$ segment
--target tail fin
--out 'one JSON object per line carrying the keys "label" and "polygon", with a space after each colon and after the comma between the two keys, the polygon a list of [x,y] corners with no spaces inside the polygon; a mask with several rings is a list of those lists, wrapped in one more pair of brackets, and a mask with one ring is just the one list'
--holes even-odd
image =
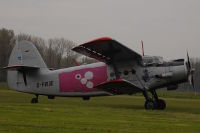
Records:
{"label": "tail fin", "polygon": [[7,81],[10,88],[20,91],[24,91],[30,85],[28,84],[32,81],[29,80],[31,76],[32,76],[38,71],[41,69],[43,70],[47,70],[48,69],[35,45],[30,42],[26,41],[21,41],[15,45],[11,53],[8,66],[4,68],[8,70],[7,77]]}
{"label": "tail fin", "polygon": [[37,49],[31,42],[26,41],[22,41],[18,43],[17,43],[13,49],[11,54],[10,57],[8,66],[23,66],[32,67],[43,68],[47,68],[47,67],[42,58]]}

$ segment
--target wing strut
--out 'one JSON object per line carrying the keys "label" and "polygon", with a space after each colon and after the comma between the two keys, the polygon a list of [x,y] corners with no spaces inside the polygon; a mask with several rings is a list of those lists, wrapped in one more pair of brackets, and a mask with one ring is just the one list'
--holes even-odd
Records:
{"label": "wing strut", "polygon": [[117,79],[121,78],[120,77],[120,72],[119,72],[117,67],[113,62],[113,65],[111,66],[113,66],[116,78]]}

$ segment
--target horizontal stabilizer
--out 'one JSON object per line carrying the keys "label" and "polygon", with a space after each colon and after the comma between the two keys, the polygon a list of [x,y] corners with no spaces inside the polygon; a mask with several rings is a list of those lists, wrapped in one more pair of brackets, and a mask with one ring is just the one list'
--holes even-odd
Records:
{"label": "horizontal stabilizer", "polygon": [[8,66],[3,68],[3,69],[10,70],[16,70],[21,71],[34,70],[41,69],[38,67],[31,66],[17,65],[11,65],[13,66]]}
{"label": "horizontal stabilizer", "polygon": [[143,90],[132,83],[126,80],[122,79],[115,79],[117,80],[108,81],[110,82],[105,82],[96,86],[95,88],[97,88],[110,93],[115,94],[131,94],[136,93],[141,91]]}
{"label": "horizontal stabilizer", "polygon": [[25,86],[27,86],[27,77],[26,79],[27,75],[26,77],[26,72],[40,69],[40,67],[29,66],[21,65],[11,65],[13,66],[9,66],[2,68],[6,70],[16,71],[16,70],[22,73],[23,74],[23,78]]}

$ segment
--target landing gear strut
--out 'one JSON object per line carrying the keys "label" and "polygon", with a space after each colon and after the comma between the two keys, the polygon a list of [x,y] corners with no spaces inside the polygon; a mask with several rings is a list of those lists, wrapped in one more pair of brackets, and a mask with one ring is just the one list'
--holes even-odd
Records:
{"label": "landing gear strut", "polygon": [[160,99],[158,99],[158,96],[155,90],[152,90],[151,93],[152,93],[152,97],[154,101],[155,107],[155,109],[164,110],[166,108],[166,104],[164,100]]}
{"label": "landing gear strut", "polygon": [[144,98],[145,96],[146,101],[144,107],[145,105],[145,109],[149,110],[149,109],[153,110],[154,109],[164,110],[166,108],[166,104],[164,100],[160,99],[159,100],[156,92],[157,91],[153,90],[151,91],[152,97],[153,98],[150,98],[147,91],[145,89],[143,92]]}
{"label": "landing gear strut", "polygon": [[37,94],[35,98],[32,98],[31,103],[34,104],[38,103],[38,98],[39,94],[38,96]]}
{"label": "landing gear strut", "polygon": [[144,89],[143,94],[146,100],[145,105],[144,104],[145,109],[149,110],[150,108],[151,110],[154,109],[154,105],[155,107],[154,102],[151,98],[150,98],[147,91],[145,90]]}

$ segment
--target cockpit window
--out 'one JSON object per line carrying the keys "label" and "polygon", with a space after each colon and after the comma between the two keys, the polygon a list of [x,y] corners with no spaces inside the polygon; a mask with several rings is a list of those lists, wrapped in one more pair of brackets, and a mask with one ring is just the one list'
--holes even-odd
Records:
{"label": "cockpit window", "polygon": [[144,66],[155,65],[160,65],[164,63],[163,58],[159,56],[144,56],[143,59],[143,64]]}

